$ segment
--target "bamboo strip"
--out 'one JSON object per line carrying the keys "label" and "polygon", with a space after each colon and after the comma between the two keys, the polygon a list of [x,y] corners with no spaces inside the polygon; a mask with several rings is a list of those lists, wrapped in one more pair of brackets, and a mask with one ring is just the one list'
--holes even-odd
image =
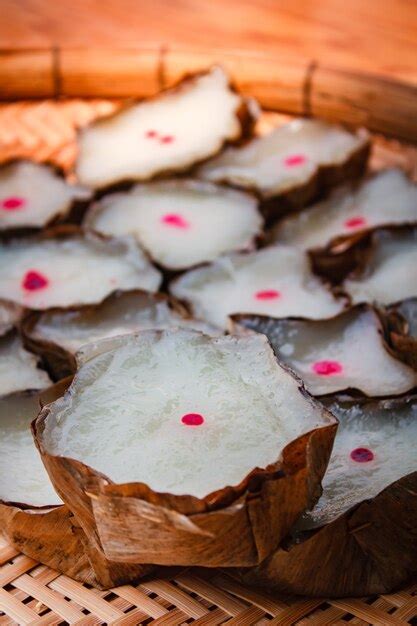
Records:
{"label": "bamboo strip", "polygon": [[241,612],[227,622],[228,626],[249,626],[257,624],[259,620],[264,616],[263,612],[255,606],[250,606],[241,611]]}
{"label": "bamboo strip", "polygon": [[279,598],[273,598],[267,595],[259,589],[247,587],[242,585],[233,579],[227,576],[221,574],[212,580],[216,585],[225,591],[254,605],[273,616],[279,615],[282,610],[286,609],[288,605]]}
{"label": "bamboo strip", "polygon": [[50,584],[50,587],[64,596],[76,601],[76,603],[86,608],[106,622],[110,622],[124,615],[120,610],[116,609],[98,595],[91,593],[79,583],[72,580],[65,576],[61,576]]}
{"label": "bamboo strip", "polygon": [[212,610],[205,616],[197,619],[192,622],[193,626],[216,626],[219,624],[224,624],[227,619],[227,623],[231,623],[229,619],[228,621],[228,617],[221,609],[217,608]]}
{"label": "bamboo strip", "polygon": [[38,615],[30,608],[15,598],[4,589],[0,588],[0,606],[2,611],[11,618],[16,621],[16,623],[22,626],[33,623],[37,620]]}
{"label": "bamboo strip", "polygon": [[189,596],[179,588],[164,580],[155,579],[141,583],[140,587],[158,595],[164,598],[195,619],[204,616],[208,611],[200,602]]}
{"label": "bamboo strip", "polygon": [[13,581],[13,586],[46,605],[58,614],[69,623],[74,623],[83,617],[82,612],[74,607],[57,592],[40,583],[34,578],[28,574],[24,574]]}
{"label": "bamboo strip", "polygon": [[364,607],[361,601],[356,599],[344,599],[332,601],[333,606],[335,606],[343,610],[350,612],[356,616],[365,620],[372,620],[372,624],[376,626],[399,626],[402,624],[407,624],[407,622],[399,619],[395,616],[392,616],[373,607],[369,606]]}
{"label": "bamboo strip", "polygon": [[197,575],[191,575],[187,573],[175,577],[176,582],[177,582],[188,591],[196,593],[207,600],[209,602],[218,606],[223,610],[232,616],[237,616],[243,610],[247,608],[245,604],[236,598],[232,597],[217,587],[211,584],[209,581],[200,579]]}
{"label": "bamboo strip", "polygon": [[0,50],[0,98],[4,100],[11,99],[28,98],[37,98],[55,95],[54,76],[54,54],[52,50],[33,50],[29,51],[23,50]]}
{"label": "bamboo strip", "polygon": [[16,559],[1,570],[0,575],[0,587],[4,587],[8,584],[12,582],[14,579],[23,574],[37,565],[36,561],[27,557],[23,555],[19,555]]}
{"label": "bamboo strip", "polygon": [[318,608],[323,601],[315,599],[300,600],[296,606],[290,606],[284,610],[276,617],[269,622],[271,625],[282,626],[291,626],[307,614]]}
{"label": "bamboo strip", "polygon": [[316,71],[312,74],[311,83],[310,111],[313,116],[324,117],[332,121],[342,121],[356,125],[363,125],[372,130],[399,137],[407,141],[417,142],[417,125],[416,121],[417,107],[417,88],[408,84],[384,79],[366,74],[361,75],[350,72],[345,72],[321,67],[317,67]]}
{"label": "bamboo strip", "polygon": [[133,605],[140,606],[142,610],[146,612],[150,616],[155,619],[160,617],[168,613],[168,610],[156,602],[142,591],[138,589],[128,585],[119,587],[115,591],[119,596],[129,601]]}
{"label": "bamboo strip", "polygon": [[147,97],[157,92],[160,88],[159,67],[160,52],[147,50],[132,51],[95,49],[89,50],[64,50],[60,52],[59,71],[60,94],[65,96],[100,97],[128,97],[132,96]]}

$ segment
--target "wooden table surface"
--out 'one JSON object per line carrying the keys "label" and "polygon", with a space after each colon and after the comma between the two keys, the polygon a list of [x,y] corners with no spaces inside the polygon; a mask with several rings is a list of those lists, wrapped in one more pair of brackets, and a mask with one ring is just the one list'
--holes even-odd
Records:
{"label": "wooden table surface", "polygon": [[369,71],[383,76],[400,78],[417,85],[417,0],[0,0],[0,48],[42,48],[58,45],[65,47],[170,45],[187,49],[194,46],[212,48],[241,49],[284,53],[317,61],[340,68]]}

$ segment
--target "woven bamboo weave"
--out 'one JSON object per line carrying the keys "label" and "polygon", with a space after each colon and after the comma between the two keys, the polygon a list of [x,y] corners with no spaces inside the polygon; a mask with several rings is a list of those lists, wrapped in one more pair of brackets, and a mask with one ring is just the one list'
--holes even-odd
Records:
{"label": "woven bamboo weave", "polygon": [[[183,624],[214,626],[218,624],[238,625],[323,626],[349,623],[356,626],[390,626],[408,624],[417,625],[417,582],[395,593],[367,598],[334,600],[293,598],[265,592],[243,586],[217,570],[196,570],[186,569],[164,570],[163,578],[153,579],[134,586],[123,586],[107,591],[100,591],[71,580],[17,552],[0,538],[0,626],[15,624],[24,625],[49,626],[61,624],[74,624],[85,626],[105,624],[132,626],[139,624],[173,626]],[[75,140],[76,128],[84,125],[96,117],[112,112],[118,105],[113,101],[72,99],[63,101],[22,102],[0,105],[0,162],[17,157],[27,157],[54,162],[70,173],[76,153]],[[370,167],[399,166],[417,180],[417,148],[376,137]],[[260,132],[284,120],[284,116],[269,113],[260,121]]]}

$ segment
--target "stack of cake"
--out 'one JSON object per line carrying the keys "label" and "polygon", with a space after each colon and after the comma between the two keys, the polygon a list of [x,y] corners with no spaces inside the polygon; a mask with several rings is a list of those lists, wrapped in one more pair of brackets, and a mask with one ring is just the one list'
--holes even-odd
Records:
{"label": "stack of cake", "polygon": [[134,102],[80,131],[74,185],[49,165],[16,160],[0,167],[0,530],[18,550],[70,576],[103,588],[136,580],[166,565],[218,567],[250,583],[302,594],[336,596],[388,592],[417,572],[417,327],[417,188],[400,170],[388,170],[371,175],[366,172],[371,140],[365,129],[350,130],[317,120],[296,119],[262,135],[256,134],[258,107],[234,89],[223,70],[216,67],[182,80],[176,87],[143,101]]}

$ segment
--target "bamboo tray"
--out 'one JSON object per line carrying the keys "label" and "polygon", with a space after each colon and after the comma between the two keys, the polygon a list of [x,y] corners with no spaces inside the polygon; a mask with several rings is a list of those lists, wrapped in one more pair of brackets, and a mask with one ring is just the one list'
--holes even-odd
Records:
{"label": "bamboo tray", "polygon": [[[398,592],[369,598],[336,600],[291,598],[283,595],[271,594],[241,585],[219,570],[186,569],[164,570],[163,577],[144,582],[136,586],[124,586],[103,592],[71,580],[17,552],[0,538],[0,626],[15,624],[45,625],[72,624],[90,626],[102,624],[159,624],[167,626],[189,623],[211,626],[224,623],[243,626],[268,624],[318,626],[349,623],[360,626],[417,624],[417,582]],[[47,89],[49,82],[39,83],[39,64],[27,53],[2,53],[7,62],[2,63],[0,50],[0,97],[19,101],[0,104],[0,162],[15,157],[27,157],[54,162],[69,172],[75,157],[75,130],[95,118],[109,113],[119,106],[119,100],[97,99],[103,95],[103,73],[96,84],[90,63],[78,69],[82,79],[73,83],[72,94],[86,97],[90,92],[96,99],[71,98],[24,100],[18,98],[54,96]],[[417,146],[376,135],[371,160],[371,168],[376,169],[385,166],[399,166],[417,181]],[[372,99],[361,100],[361,93],[356,92],[357,108],[373,130],[417,140],[416,114],[386,122],[376,114]],[[148,81],[150,74],[145,72],[141,90],[137,75],[134,85],[130,80],[136,65],[126,63],[124,93],[105,94],[114,96],[133,95],[135,87],[139,95],[147,95],[161,86],[160,80]],[[299,115],[308,111],[298,108],[298,97],[285,103],[271,94],[280,87],[271,81],[269,108]],[[414,95],[413,88],[397,83],[393,91],[382,81],[375,78],[370,87],[381,94],[386,90],[393,96],[400,92]],[[193,70],[211,61],[214,57],[198,56],[178,61],[177,72],[187,69]],[[3,90],[5,78],[19,60],[25,79],[18,84],[8,83],[8,91]],[[286,120],[288,116],[269,112],[260,120],[260,132]],[[267,83],[253,81],[251,94],[259,97],[265,107],[269,104],[264,91]],[[346,122],[358,121],[345,111],[339,111],[331,105],[331,114],[323,116]],[[118,57],[113,65],[117,74],[121,68]],[[29,81],[31,61],[33,65],[33,75],[37,80]],[[405,97],[405,109],[412,104]]]}

